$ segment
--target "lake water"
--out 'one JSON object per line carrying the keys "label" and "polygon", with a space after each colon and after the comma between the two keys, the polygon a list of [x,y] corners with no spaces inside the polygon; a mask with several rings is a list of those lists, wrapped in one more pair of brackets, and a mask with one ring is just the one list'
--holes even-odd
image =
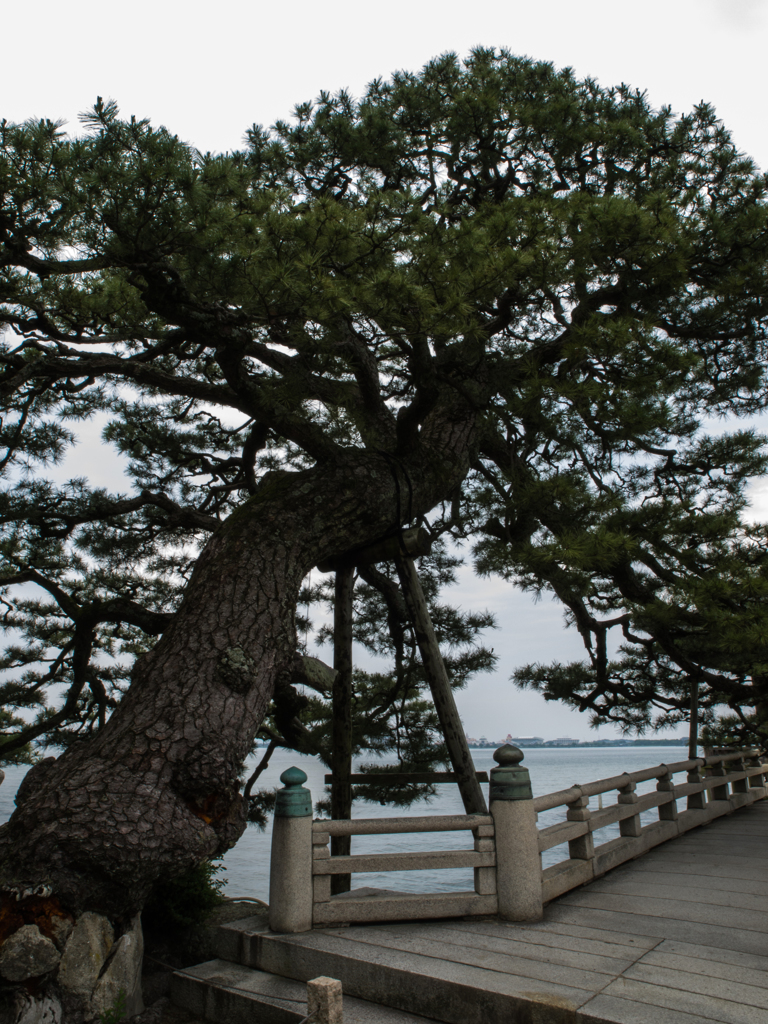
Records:
{"label": "lake water", "polygon": [[[673,763],[688,758],[685,747],[647,746],[618,748],[529,748],[524,751],[524,765],[530,772],[534,796],[665,763]],[[264,833],[251,825],[236,846],[224,856],[227,895],[233,897],[256,897],[268,901],[271,822]],[[354,874],[353,887],[371,886],[411,892],[464,891],[473,889],[472,869]],[[376,853],[472,848],[472,836],[468,831],[455,832],[352,837],[352,853]],[[440,784],[431,802],[414,804],[409,811],[357,801],[352,812],[355,818],[393,817],[409,815],[464,813],[456,784]],[[318,759],[279,749],[273,754],[269,767],[257,781],[262,788],[278,787],[280,774],[291,765],[299,766],[308,776],[307,785],[316,801],[323,796],[325,768]],[[12,812],[15,793],[26,770],[22,767],[5,767],[6,778],[0,789],[0,823],[6,821]],[[492,749],[471,751],[477,770],[488,770],[495,766]],[[565,818],[565,808],[559,808],[539,815],[539,827],[545,827]],[[568,857],[567,845],[544,852],[544,866]],[[602,843],[620,834],[617,823],[595,833],[596,843]],[[638,785],[637,793],[655,790],[655,779]],[[644,822],[654,820],[658,813],[653,809],[642,816]],[[249,772],[259,762],[256,756],[250,760]],[[605,803],[613,802],[616,797],[609,793]],[[593,797],[590,803],[594,810],[598,799]]]}

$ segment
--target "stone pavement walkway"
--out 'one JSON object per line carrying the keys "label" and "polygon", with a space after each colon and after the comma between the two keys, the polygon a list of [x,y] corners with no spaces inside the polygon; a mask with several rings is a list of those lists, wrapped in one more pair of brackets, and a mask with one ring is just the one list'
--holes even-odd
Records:
{"label": "stone pavement walkway", "polygon": [[[273,935],[255,918],[222,927],[221,953],[226,959],[301,981],[323,974],[341,979],[345,993],[449,1024],[487,1024],[537,1021],[549,1024],[712,1024],[768,1024],[768,801],[761,801],[672,841],[547,905],[543,922],[529,925],[478,919],[325,928],[301,935]],[[217,961],[206,968],[224,980],[227,963]]]}

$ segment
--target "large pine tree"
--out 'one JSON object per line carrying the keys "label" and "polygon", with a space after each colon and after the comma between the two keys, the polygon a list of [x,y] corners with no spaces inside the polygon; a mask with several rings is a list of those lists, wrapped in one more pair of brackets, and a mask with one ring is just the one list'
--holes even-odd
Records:
{"label": "large pine tree", "polygon": [[[626,86],[611,90],[503,52],[477,51],[466,63],[446,55],[416,74],[373,83],[363,100],[324,95],[269,132],[253,127],[244,152],[204,156],[148,122],[121,119],[114,105],[98,103],[78,139],[49,122],[0,126],[0,304],[6,488],[1,504],[6,620],[21,638],[6,658],[6,703],[32,708],[53,685],[60,696],[30,731],[6,734],[3,756],[45,734],[67,749],[28,772],[12,820],[0,830],[0,876],[5,889],[45,883],[73,912],[91,908],[120,918],[140,907],[155,877],[231,847],[244,827],[241,766],[274,694],[289,694],[297,675],[295,617],[302,580],[316,563],[365,545],[451,502],[469,531],[486,514],[474,488],[460,489],[471,467],[492,485],[498,471],[512,479],[524,463],[510,454],[565,452],[574,467],[587,467],[601,449],[663,452],[689,436],[697,414],[758,406],[765,369],[766,181],[736,149],[709,106],[677,119]],[[46,465],[64,456],[82,422],[106,415],[103,438],[127,457],[132,484],[125,494],[106,493],[81,478],[59,486],[46,478]],[[516,525],[524,531],[537,508],[526,500]]]}

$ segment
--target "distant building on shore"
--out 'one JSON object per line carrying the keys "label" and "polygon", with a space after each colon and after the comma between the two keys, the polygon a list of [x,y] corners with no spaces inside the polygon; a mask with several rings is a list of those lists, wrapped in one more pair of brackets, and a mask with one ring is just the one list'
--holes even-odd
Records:
{"label": "distant building on shore", "polygon": [[544,740],[542,737],[534,736],[513,737],[508,734],[505,742],[521,747],[539,747],[544,745]]}
{"label": "distant building on shore", "polygon": [[564,737],[548,740],[538,736],[514,736],[507,734],[506,739],[489,740],[484,736],[477,738],[466,735],[467,744],[471,748],[495,749],[506,743],[512,744],[521,748],[596,747],[620,747],[661,745],[666,746],[685,746],[688,742],[686,737],[662,739],[635,738],[623,737],[619,738],[590,740],[581,741],[574,738]]}

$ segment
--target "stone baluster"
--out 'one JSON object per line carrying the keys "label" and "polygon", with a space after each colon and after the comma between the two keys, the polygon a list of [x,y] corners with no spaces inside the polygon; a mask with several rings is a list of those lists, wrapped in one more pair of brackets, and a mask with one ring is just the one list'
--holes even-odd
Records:
{"label": "stone baluster", "polygon": [[[593,860],[595,854],[594,845],[594,839],[591,831],[587,831],[585,834],[569,841],[569,855],[571,859],[586,860]],[[566,820],[576,822],[586,822],[588,829],[591,816],[591,812],[589,808],[589,797],[582,796],[567,804]]]}
{"label": "stone baluster", "polygon": [[280,780],[285,787],[277,792],[271,850],[269,918],[270,930],[280,933],[293,933],[309,931],[312,926],[313,888],[312,875],[312,804],[310,791],[303,786],[308,776],[301,770],[293,766],[282,773]]}
{"label": "stone baluster", "polygon": [[[624,837],[636,838],[642,835],[642,828],[639,812],[629,817],[621,819],[619,823],[620,835]],[[617,801],[619,805],[634,805],[638,803],[638,797],[636,791],[636,783],[629,777],[626,784],[619,788]]]}
{"label": "stone baluster", "polygon": [[[762,774],[755,774],[749,780],[749,786],[755,788],[762,788],[766,783],[765,776]],[[761,767],[762,763],[758,754],[754,753],[750,756],[749,756],[746,763],[751,767]]]}
{"label": "stone baluster", "polygon": [[496,879],[499,918],[512,921],[539,921],[543,915],[541,860],[538,845],[538,834],[529,773],[521,764],[525,754],[518,748],[507,743],[493,753],[498,766],[490,772],[490,811],[494,821],[496,852]]}
{"label": "stone baluster", "polygon": [[[474,869],[474,889],[480,895],[494,895],[497,891],[497,867],[481,867]],[[495,829],[493,825],[482,825],[473,829],[474,843],[474,851],[484,853],[496,851]]]}
{"label": "stone baluster", "polygon": [[[748,793],[749,789],[749,780],[745,778],[743,779],[737,779],[732,781],[731,786],[732,793]],[[743,772],[745,769],[745,763],[743,758],[731,762],[729,768],[729,772]]]}
{"label": "stone baluster", "polygon": [[[316,862],[330,859],[331,855],[329,848],[330,836],[328,832],[316,831],[313,828],[312,842],[313,873]],[[313,899],[315,904],[329,902],[331,897],[331,881],[333,876],[313,874]]]}
{"label": "stone baluster", "polygon": [[[676,800],[673,799],[667,803],[660,804],[658,808],[659,821],[678,821],[678,810]],[[669,771],[658,777],[656,788],[658,792],[670,792],[674,793],[675,787],[673,776]],[[661,766],[666,768],[666,764]]]}
{"label": "stone baluster", "polygon": [[[688,810],[698,810],[705,809],[707,800],[706,791],[703,790],[697,793],[688,794],[686,806]],[[687,782],[690,784],[700,784],[703,780],[701,766],[698,765],[687,772]]]}
{"label": "stone baluster", "polygon": [[[725,784],[714,787],[709,791],[711,795],[710,799],[715,800],[729,800],[729,791],[728,784],[726,781]],[[707,771],[708,776],[721,778],[726,776],[726,770],[722,762],[708,766]]]}

